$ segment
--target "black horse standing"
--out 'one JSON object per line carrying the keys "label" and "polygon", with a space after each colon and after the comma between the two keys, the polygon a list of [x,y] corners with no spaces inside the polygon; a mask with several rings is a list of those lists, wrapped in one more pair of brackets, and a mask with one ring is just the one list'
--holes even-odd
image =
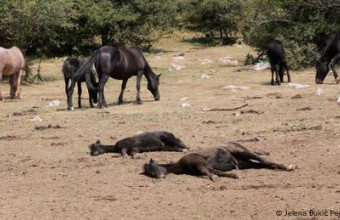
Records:
{"label": "black horse standing", "polygon": [[286,70],[287,72],[288,82],[290,82],[291,81],[289,72],[287,64],[285,60],[285,53],[283,47],[282,42],[281,42],[277,40],[270,40],[267,44],[267,54],[269,58],[271,67],[272,77],[271,81],[271,85],[274,85],[274,72],[275,74],[275,80],[277,85],[280,85],[280,82],[283,82],[284,71]]}
{"label": "black horse standing", "polygon": [[[65,86],[65,90],[67,97],[68,108],[69,110],[73,110],[72,101],[72,96],[74,88],[76,82],[73,78],[74,75],[83,64],[85,60],[81,58],[68,57],[63,63],[62,70],[64,76]],[[89,103],[91,107],[94,107],[92,102],[97,103],[97,91],[92,89],[88,88],[89,98]],[[80,108],[82,107],[81,102],[81,96],[82,92],[81,83],[86,81],[84,77],[77,81],[78,93],[78,107]],[[93,77],[92,76],[91,80],[93,84],[97,84],[95,82],[95,78]],[[69,86],[69,83],[71,79],[71,86]]]}
{"label": "black horse standing", "polygon": [[322,84],[329,71],[329,66],[330,64],[336,83],[340,83],[340,78],[338,81],[338,75],[336,71],[335,66],[340,60],[340,32],[337,32],[337,33],[331,36],[327,43],[325,48],[319,61],[317,61],[316,68],[317,71],[315,80],[316,84]]}
{"label": "black horse standing", "polygon": [[[136,85],[137,91],[137,95],[136,100],[138,104],[142,103],[140,96],[140,85],[141,79],[144,74],[148,82],[147,86],[148,90],[152,93],[156,101],[160,100],[160,96],[158,88],[160,75],[155,75],[145,58],[141,50],[137,48],[117,48],[110,46],[105,46],[94,52],[94,53],[90,58],[77,72],[74,77],[78,81],[79,77],[85,76],[87,84],[90,88],[99,90],[99,96],[98,107],[101,108],[106,107],[106,102],[104,94],[104,86],[110,77],[118,80],[122,80],[121,90],[118,101],[118,105],[123,103],[123,95],[128,79],[133,76],[137,76],[137,81]],[[90,70],[94,64],[96,73],[97,72],[99,80],[98,89],[91,83],[91,76],[94,72]]]}

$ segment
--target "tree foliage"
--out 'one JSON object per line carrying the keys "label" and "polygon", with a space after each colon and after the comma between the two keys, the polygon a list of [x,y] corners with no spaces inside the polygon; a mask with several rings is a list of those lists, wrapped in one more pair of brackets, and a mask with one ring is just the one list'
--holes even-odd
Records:
{"label": "tree foliage", "polygon": [[77,53],[83,53],[89,50],[96,48],[101,45],[131,45],[151,47],[152,43],[164,34],[169,32],[174,24],[176,9],[176,5],[172,4],[171,0],[128,0],[124,1],[120,0],[15,0],[3,0],[0,6],[0,29],[1,33],[0,40],[0,45],[5,46],[17,45],[30,55],[45,55],[50,56]]}
{"label": "tree foliage", "polygon": [[169,33],[175,28],[181,29],[185,28],[203,33],[210,40],[218,39],[219,45],[224,39],[243,38],[244,42],[261,50],[265,50],[265,44],[270,39],[277,39],[283,42],[287,55],[288,61],[291,67],[298,68],[309,66],[325,45],[326,39],[335,32],[340,30],[340,0],[194,0],[55,0],[2,0],[0,6],[0,45],[5,47],[16,45],[23,49],[27,55],[46,56],[53,56],[89,53],[103,45],[128,46],[139,46],[148,48],[163,35]]}
{"label": "tree foliage", "polygon": [[188,11],[190,11],[187,15],[186,19],[188,24],[187,27],[191,29],[205,33],[207,37],[212,38],[212,39],[217,37],[221,39],[221,40],[226,39],[235,38],[239,31],[242,22],[244,9],[243,8],[246,2],[242,0],[193,0],[187,3]]}
{"label": "tree foliage", "polygon": [[340,2],[336,0],[287,0],[283,1],[275,0],[256,0],[247,5],[247,25],[243,31],[246,43],[265,51],[265,43],[270,39],[277,39],[283,42],[287,55],[288,62],[292,68],[303,68],[312,64],[314,60],[325,45],[328,37],[335,32],[340,30]]}

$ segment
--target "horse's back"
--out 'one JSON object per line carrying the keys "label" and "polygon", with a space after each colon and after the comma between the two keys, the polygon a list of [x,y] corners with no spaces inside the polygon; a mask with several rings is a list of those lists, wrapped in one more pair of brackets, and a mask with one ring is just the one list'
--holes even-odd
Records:
{"label": "horse's back", "polygon": [[132,76],[137,75],[138,72],[143,70],[147,64],[145,59],[140,49],[134,47],[130,48],[118,48],[110,46],[105,46],[100,49],[101,51],[101,58],[98,64],[100,68],[101,74],[107,74],[116,79],[120,80],[129,78]]}
{"label": "horse's back", "polygon": [[330,37],[325,48],[324,55],[331,54],[333,54],[330,56],[333,56],[338,53],[340,52],[340,32],[338,32],[336,33]]}
{"label": "horse's back", "polygon": [[21,51],[18,47],[14,46],[8,49],[0,47],[0,71],[2,71],[3,75],[11,75],[25,69],[25,60],[23,55]]}
{"label": "horse's back", "polygon": [[283,59],[284,57],[284,51],[283,46],[281,42],[277,40],[270,40],[267,44],[267,54],[270,60]]}

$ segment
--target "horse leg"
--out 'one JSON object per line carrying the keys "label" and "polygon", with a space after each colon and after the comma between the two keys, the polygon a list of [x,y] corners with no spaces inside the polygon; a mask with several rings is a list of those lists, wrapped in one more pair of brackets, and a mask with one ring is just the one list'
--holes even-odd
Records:
{"label": "horse leg", "polygon": [[74,110],[72,100],[73,91],[76,83],[77,82],[73,79],[71,79],[71,84],[67,89],[67,100],[68,108],[66,109],[70,110]]}
{"label": "horse leg", "polygon": [[105,107],[106,105],[106,103],[104,95],[104,88],[105,84],[108,80],[109,79],[109,75],[103,74],[101,78],[100,77],[99,86],[99,93],[98,108],[102,108],[101,109]]}
{"label": "horse leg", "polygon": [[140,86],[141,80],[143,73],[143,71],[138,71],[137,76],[136,86],[137,90],[137,95],[136,100],[137,104],[142,104],[142,101],[140,97]]}
{"label": "horse leg", "polygon": [[18,89],[20,82],[20,70],[18,73],[14,74],[11,76],[10,77],[10,81],[9,79],[10,85],[10,95],[11,99],[13,99],[17,97],[20,97],[20,91],[16,97],[16,93]]}
{"label": "horse leg", "polygon": [[121,155],[125,158],[128,158],[128,149],[125,147],[123,147],[121,151]]}
{"label": "horse leg", "polygon": [[89,104],[91,108],[94,108],[93,101],[91,97],[90,90],[88,89],[89,100]]}
{"label": "horse leg", "polygon": [[129,153],[132,157],[134,159],[141,159],[140,152],[139,153],[139,148],[137,147],[132,147],[134,148],[130,149]]}
{"label": "horse leg", "polygon": [[340,61],[340,53],[338,54],[334,57],[332,62],[330,66],[333,73],[333,75],[337,84],[340,82],[340,78],[338,81],[337,77],[338,79],[338,75],[335,66],[336,68],[336,64]]}
{"label": "horse leg", "polygon": [[1,91],[2,75],[2,73],[0,70],[0,101],[4,100],[3,99],[3,97]]}
{"label": "horse leg", "polygon": [[208,176],[210,180],[215,181],[215,180],[217,176],[218,175],[213,174],[215,173],[210,172],[209,168],[205,165],[205,164],[201,163],[197,165],[196,166],[196,167],[200,174],[205,175],[207,175]]}
{"label": "horse leg", "polygon": [[271,77],[272,75],[271,80],[271,85],[274,85],[274,66],[275,65],[271,64],[271,75],[272,73]]}
{"label": "horse leg", "polygon": [[64,77],[65,85],[65,89],[66,97],[68,95],[68,91],[69,83],[70,78]]}
{"label": "horse leg", "polygon": [[82,88],[81,87],[81,82],[79,82],[81,81],[77,82],[78,92],[78,107],[81,108],[82,108],[81,101]]}
{"label": "horse leg", "polygon": [[236,175],[237,174],[225,172],[211,168],[210,167],[210,172],[218,176],[225,177],[227,177],[236,179],[240,178]]}
{"label": "horse leg", "polygon": [[279,85],[280,85],[279,73],[280,69],[280,65],[278,64],[276,64],[275,67],[275,76],[276,84]]}
{"label": "horse leg", "polygon": [[280,82],[283,83],[284,77],[284,70],[285,70],[283,62],[281,62],[279,66],[279,74]]}
{"label": "horse leg", "polygon": [[121,91],[119,97],[118,102],[119,106],[121,104],[123,104],[123,94],[125,90],[128,79],[124,79],[121,86]]}
{"label": "horse leg", "polygon": [[[242,169],[249,168],[262,168],[275,169],[279,169],[289,171],[294,170],[296,167],[293,165],[287,165],[276,163],[262,157],[247,150],[247,151],[240,152],[240,156],[242,156],[242,159],[246,159],[244,160],[248,162],[243,163]],[[250,160],[254,160],[259,162],[260,163],[255,163]]]}
{"label": "horse leg", "polygon": [[291,82],[291,79],[288,67],[286,62],[284,62],[284,67],[287,73],[288,81],[289,82]]}

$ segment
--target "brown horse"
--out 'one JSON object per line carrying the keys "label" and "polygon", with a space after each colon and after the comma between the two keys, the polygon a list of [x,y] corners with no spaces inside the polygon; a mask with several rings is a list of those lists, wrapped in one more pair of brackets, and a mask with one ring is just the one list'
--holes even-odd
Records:
{"label": "brown horse", "polygon": [[[25,70],[25,60],[23,55],[19,48],[15,47],[8,49],[0,47],[0,84],[3,75],[5,76],[9,76],[10,78],[9,82],[10,84],[10,96],[13,100],[16,97],[20,97],[20,91],[19,87],[21,79],[21,70]],[[0,102],[3,98],[1,91],[1,86],[0,88]]]}

